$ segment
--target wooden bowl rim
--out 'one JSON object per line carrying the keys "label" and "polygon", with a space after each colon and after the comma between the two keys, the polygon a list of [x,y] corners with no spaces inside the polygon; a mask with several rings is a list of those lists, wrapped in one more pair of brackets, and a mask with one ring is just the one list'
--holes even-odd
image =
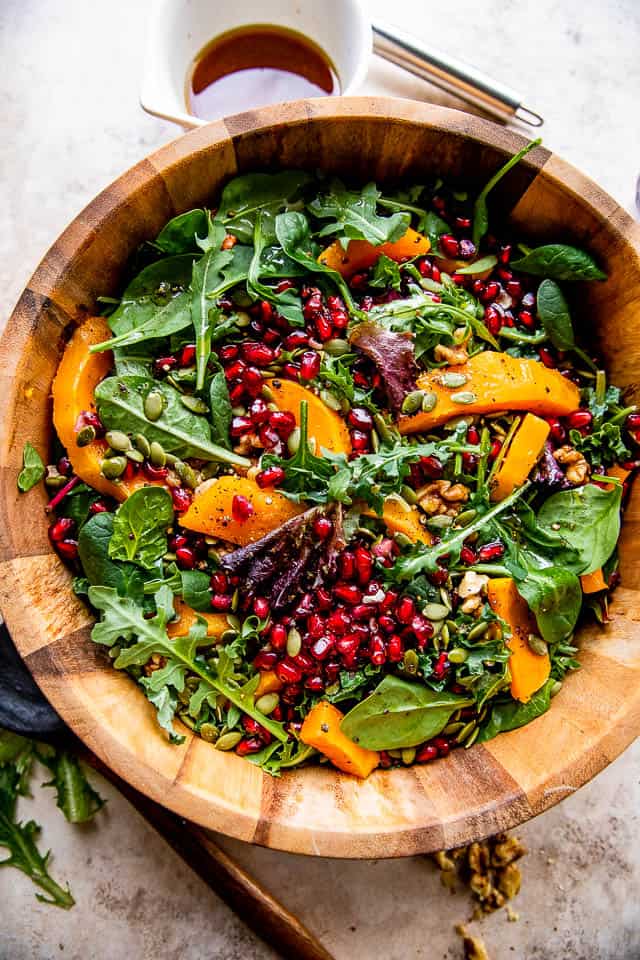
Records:
{"label": "wooden bowl rim", "polygon": [[[98,756],[137,789],[185,817],[234,837],[292,852],[350,858],[412,855],[463,843],[512,827],[543,811],[590,779],[616,757],[640,733],[640,692],[637,684],[619,709],[610,727],[590,730],[583,749],[574,750],[550,778],[546,770],[536,769],[525,786],[512,778],[505,764],[505,748],[531,750],[533,725],[466,752],[457,750],[447,761],[407,770],[377,771],[365,784],[327,768],[304,769],[275,780],[235,756],[223,755],[198,739],[189,737],[184,748],[170,748],[180,752],[180,762],[173,776],[155,767],[148,751],[137,756],[110,731],[96,726],[89,703],[80,700],[60,672],[60,640],[43,635],[38,619],[25,613],[25,601],[9,588],[15,574],[13,554],[1,549],[2,610],[18,648],[46,696],[69,725]],[[386,97],[349,97],[297,102],[237,115],[184,134],[132,167],[86,206],[47,253],[34,274],[0,341],[0,382],[12,384],[17,361],[47,307],[55,303],[56,284],[111,212],[111,198],[133,195],[150,180],[222,143],[234,146],[246,133],[274,133],[292,124],[384,120],[422,126],[476,141],[481,145],[512,155],[524,145],[526,138],[486,120],[446,108]],[[573,196],[640,256],[640,230],[630,216],[591,180],[541,147],[523,161],[565,194]],[[238,803],[238,796],[216,795],[203,778],[201,764],[207,750],[216,755],[215,776],[228,770],[253,797],[252,804]],[[465,809],[447,811],[447,781],[471,778]],[[295,792],[313,795],[315,803],[336,813],[333,823],[312,804],[309,813],[299,819]],[[374,813],[387,796],[405,810],[395,822],[391,812],[383,823]],[[371,822],[366,817],[354,826],[344,814],[351,802],[371,809]],[[0,400],[3,422],[8,424],[14,405],[10,389]],[[622,608],[637,606],[635,590],[621,589]],[[118,681],[119,696],[128,701],[127,688],[139,692],[123,677],[125,686]],[[4,446],[0,468],[8,470],[7,451]],[[626,651],[623,659],[638,667],[637,658]],[[83,625],[76,638],[86,640],[88,627]],[[60,565],[53,555],[35,559]],[[588,655],[600,659],[593,643]],[[29,300],[25,324],[24,299]]]}

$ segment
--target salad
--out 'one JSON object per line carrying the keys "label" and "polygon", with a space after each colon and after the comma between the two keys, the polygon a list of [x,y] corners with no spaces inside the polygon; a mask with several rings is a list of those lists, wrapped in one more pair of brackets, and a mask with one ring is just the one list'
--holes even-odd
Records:
{"label": "salad", "polygon": [[[75,573],[73,587],[97,613],[92,638],[149,698],[168,737],[180,743],[186,726],[220,750],[232,751],[273,774],[305,762],[322,762],[364,778],[375,768],[424,763],[530,722],[548,709],[567,672],[579,667],[573,633],[581,616],[607,620],[608,595],[618,580],[616,552],[622,508],[636,460],[640,420],[574,329],[583,284],[607,279],[589,252],[559,242],[532,248],[507,225],[489,224],[490,190],[535,143],[507,162],[476,197],[440,180],[390,191],[297,170],[240,175],[227,184],[211,209],[193,209],[173,219],[133,257],[122,297],[101,299],[103,315],[82,318],[66,347],[53,386],[54,462],[46,468],[51,543]],[[27,445],[19,486],[29,490],[46,472],[35,450]]]}

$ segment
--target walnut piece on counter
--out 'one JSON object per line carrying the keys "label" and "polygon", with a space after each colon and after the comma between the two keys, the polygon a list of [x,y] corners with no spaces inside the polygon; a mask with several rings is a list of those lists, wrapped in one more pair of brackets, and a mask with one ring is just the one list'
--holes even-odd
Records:
{"label": "walnut piece on counter", "polygon": [[465,960],[490,960],[489,955],[483,942],[480,938],[474,936],[468,933],[463,925],[458,925],[455,929],[458,934],[463,940],[464,956]]}
{"label": "walnut piece on counter", "polygon": [[483,913],[489,913],[506,905],[508,901],[517,895],[521,886],[521,872],[515,861],[525,855],[527,851],[523,844],[514,836],[502,833],[483,841],[475,842],[464,847],[449,851],[444,851],[434,854],[432,858],[442,872],[441,877],[444,886],[452,890],[457,878],[469,888],[478,905],[474,916],[481,917]]}

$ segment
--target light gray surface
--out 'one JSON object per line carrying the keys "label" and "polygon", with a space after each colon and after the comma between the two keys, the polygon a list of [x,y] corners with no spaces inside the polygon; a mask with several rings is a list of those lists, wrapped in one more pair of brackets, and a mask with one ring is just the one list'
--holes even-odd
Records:
{"label": "light gray surface", "polygon": [[[0,175],[4,190],[0,235],[0,299],[3,322],[42,253],[81,206],[125,168],[176,134],[176,128],[141,114],[135,97],[143,45],[146,3],[127,0],[99,4],[70,0],[2,0],[0,7]],[[36,904],[29,881],[11,870],[0,871],[0,960],[122,960],[262,960],[274,956],[207,890],[112,789],[101,785],[110,802],[93,827],[75,828],[65,823],[45,790],[21,809],[44,824],[43,842],[55,850],[55,875],[70,880],[78,905],[69,914]],[[405,28],[474,63],[526,92],[526,102],[546,116],[545,143],[590,174],[631,211],[636,174],[640,171],[640,4],[635,0],[542,0],[529,4],[508,0],[460,0],[453,6],[403,0],[392,8]],[[515,903],[521,921],[509,924],[503,911],[483,923],[482,930],[493,960],[559,958],[575,960],[636,960],[640,955],[640,919],[637,906],[640,879],[638,747],[634,747],[583,790],[520,831],[532,851],[525,863],[524,889]],[[309,925],[339,960],[355,957],[404,960],[462,956],[452,925],[470,914],[467,898],[445,893],[431,864],[423,859],[364,863],[303,859],[223,840],[224,844]],[[375,64],[365,90],[421,97],[427,88],[385,64]],[[389,5],[375,0],[371,11],[390,19]]]}

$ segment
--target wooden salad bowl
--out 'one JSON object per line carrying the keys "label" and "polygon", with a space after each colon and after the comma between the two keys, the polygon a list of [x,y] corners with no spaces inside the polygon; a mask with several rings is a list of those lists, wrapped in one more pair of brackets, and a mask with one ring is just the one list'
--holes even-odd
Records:
{"label": "wooden salad bowl", "polygon": [[[478,187],[526,141],[520,135],[465,113],[403,100],[375,98],[333,99],[294,102],[234,116],[184,135],[133,167],[91,202],[54,244],[36,271],[10,319],[0,347],[0,402],[4,429],[1,444],[0,605],[14,641],[44,693],[77,735],[106,763],[138,789],[188,819],[243,840],[298,853],[351,858],[404,856],[454,846],[512,827],[550,807],[589,780],[624,750],[640,729],[640,483],[633,491],[620,542],[622,581],[612,603],[612,622],[602,629],[590,623],[579,631],[581,669],[568,676],[549,712],[525,727],[428,765],[374,772],[365,782],[323,766],[294,770],[274,779],[235,754],[220,752],[184,728],[185,743],[172,747],[155,723],[154,710],[129,677],[113,669],[103,652],[90,641],[92,615],[71,590],[71,575],[49,545],[42,487],[20,495],[16,486],[24,442],[30,440],[47,461],[51,440],[51,384],[68,334],[102,294],[118,294],[125,262],[142,241],[152,239],[171,216],[215,200],[224,182],[239,172],[292,167],[321,168],[358,180],[421,182],[433,173]],[[533,151],[499,185],[492,196],[495,214],[507,216],[525,240],[574,242],[590,250],[608,272],[608,282],[582,285],[579,324],[603,354],[612,380],[640,399],[640,227],[602,189],[542,146]]]}

